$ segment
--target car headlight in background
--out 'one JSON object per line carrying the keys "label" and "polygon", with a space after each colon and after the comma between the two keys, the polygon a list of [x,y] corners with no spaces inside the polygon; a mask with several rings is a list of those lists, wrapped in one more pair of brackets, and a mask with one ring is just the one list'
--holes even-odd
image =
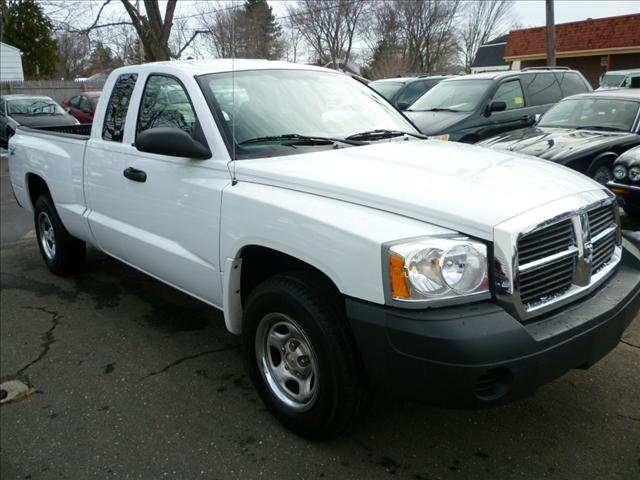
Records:
{"label": "car headlight in background", "polygon": [[634,166],[629,169],[628,173],[629,179],[633,182],[640,182],[640,167],[638,167]]}
{"label": "car headlight in background", "polygon": [[464,237],[452,238],[425,238],[392,244],[386,250],[390,284],[390,295],[393,301],[408,302],[433,302],[441,300],[449,300],[472,301],[467,297],[474,296],[473,300],[490,297],[488,275],[487,247],[483,243]]}
{"label": "car headlight in background", "polygon": [[613,173],[614,177],[618,180],[623,180],[627,175],[627,170],[625,166],[621,164],[619,164],[614,166]]}

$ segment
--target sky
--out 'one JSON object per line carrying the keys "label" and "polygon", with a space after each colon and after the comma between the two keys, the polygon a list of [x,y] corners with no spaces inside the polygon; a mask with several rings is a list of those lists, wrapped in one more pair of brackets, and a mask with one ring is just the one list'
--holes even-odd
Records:
{"label": "sky", "polygon": [[[600,0],[601,1],[567,0],[556,0],[554,3],[555,24],[585,20],[589,18],[598,18],[630,14],[636,13],[640,13],[640,1]],[[517,17],[516,21],[526,27],[541,26],[545,25],[546,21],[545,14],[545,4],[544,0],[517,0],[514,6],[514,13]]]}

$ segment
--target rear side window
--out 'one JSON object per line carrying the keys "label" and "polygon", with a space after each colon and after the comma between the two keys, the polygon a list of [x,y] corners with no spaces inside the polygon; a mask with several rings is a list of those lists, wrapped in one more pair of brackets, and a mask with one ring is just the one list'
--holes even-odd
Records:
{"label": "rear side window", "polygon": [[589,89],[582,78],[578,74],[574,72],[567,72],[559,75],[560,79],[560,85],[562,90],[563,96],[568,96],[581,93],[585,93],[589,91]]}
{"label": "rear side window", "polygon": [[499,86],[493,98],[493,101],[502,101],[506,103],[506,110],[511,110],[525,107],[522,89],[519,80],[512,80],[504,83]]}
{"label": "rear side window", "polygon": [[409,84],[400,95],[397,100],[396,103],[404,102],[410,104],[414,103],[417,99],[425,93],[428,89],[424,81],[418,81]]}
{"label": "rear side window", "polygon": [[131,96],[133,92],[137,78],[137,74],[125,74],[119,76],[115,84],[108,104],[103,127],[102,139],[111,141],[122,142],[124,133],[125,123]]}
{"label": "rear side window", "polygon": [[183,87],[179,81],[174,78],[160,75],[151,75],[145,87],[138,118],[137,133],[150,129],[160,127],[179,128],[192,135],[196,119],[195,112]]}
{"label": "rear side window", "polygon": [[69,102],[70,107],[79,108],[80,98],[82,97],[78,96],[74,96]]}
{"label": "rear side window", "polygon": [[544,73],[538,73],[527,75],[523,75],[522,79],[526,90],[529,106],[542,105],[555,103],[563,98],[559,85],[554,74],[549,71]]}

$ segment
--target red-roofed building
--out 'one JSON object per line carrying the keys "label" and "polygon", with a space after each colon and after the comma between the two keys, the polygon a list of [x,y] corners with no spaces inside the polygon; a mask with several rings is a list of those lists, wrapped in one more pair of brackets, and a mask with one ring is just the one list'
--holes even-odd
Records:
{"label": "red-roofed building", "polygon": [[[622,16],[593,19],[556,25],[556,54],[558,66],[566,66],[581,71],[594,87],[598,86],[600,76],[607,71],[634,68],[640,68],[640,13]],[[504,57],[507,62],[512,62],[513,69],[546,65],[546,26],[511,31],[506,45]],[[578,1],[575,8],[579,8]]]}

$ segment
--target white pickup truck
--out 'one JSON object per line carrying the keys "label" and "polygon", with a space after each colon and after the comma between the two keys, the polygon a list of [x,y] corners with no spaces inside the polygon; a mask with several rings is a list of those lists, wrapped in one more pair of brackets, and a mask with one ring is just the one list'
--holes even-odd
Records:
{"label": "white pickup truck", "polygon": [[574,368],[587,368],[613,349],[640,307],[640,253],[622,238],[614,195],[578,172],[539,159],[423,138],[409,121],[373,90],[342,74],[325,69],[267,61],[220,60],[157,63],[119,68],[109,76],[92,126],[19,128],[9,144],[11,182],[19,204],[33,212],[39,248],[50,271],[67,276],[82,267],[87,242],[112,256],[223,311],[228,331],[242,335],[247,370],[264,403],[284,425],[304,436],[320,439],[340,432],[360,414],[373,387],[450,406],[477,407],[504,403],[532,393],[536,388]]}

